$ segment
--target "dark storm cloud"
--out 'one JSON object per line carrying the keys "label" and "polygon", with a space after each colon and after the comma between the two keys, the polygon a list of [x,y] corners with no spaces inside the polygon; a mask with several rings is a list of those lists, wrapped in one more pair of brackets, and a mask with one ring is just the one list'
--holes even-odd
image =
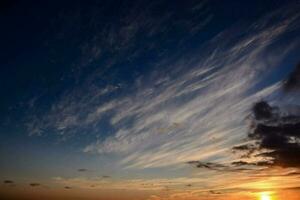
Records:
{"label": "dark storm cloud", "polygon": [[[299,105],[289,105],[284,107],[272,106],[267,101],[261,100],[263,101],[256,102],[251,109],[252,113],[250,130],[248,134],[248,138],[256,141],[256,143],[237,146],[232,148],[233,152],[242,152],[242,159],[249,158],[254,156],[263,158],[265,160],[255,163],[250,163],[242,160],[231,163],[236,166],[250,165],[265,166],[272,166],[289,167],[300,168],[300,112]],[[297,91],[300,87],[300,62],[293,71],[292,71],[284,82],[282,88],[284,92]],[[293,172],[290,176],[298,175],[298,172]],[[262,150],[268,150],[262,153],[261,153]],[[282,94],[286,96],[286,93]]]}
{"label": "dark storm cloud", "polygon": [[257,102],[253,107],[252,110],[256,120],[259,120],[268,119],[272,118],[274,114],[273,113],[274,108],[270,106],[267,102],[263,101],[259,101],[261,102]]}
{"label": "dark storm cloud", "polygon": [[39,183],[30,183],[29,185],[32,187],[36,187],[42,185]]}
{"label": "dark storm cloud", "polygon": [[[259,122],[259,118],[255,115],[255,127],[252,133],[248,134],[250,138],[258,139],[260,142],[259,148],[271,150],[271,152],[266,152],[261,154],[262,156],[270,158],[273,160],[273,165],[284,167],[300,167],[300,146],[299,142],[300,138],[300,116],[290,115],[280,116],[278,113],[280,112],[277,107],[272,107],[266,102],[264,102],[264,106],[259,109],[263,110],[267,110],[271,114],[264,118],[267,120]],[[255,109],[257,104],[261,104],[261,101],[255,104],[253,111],[255,114]]]}
{"label": "dark storm cloud", "polygon": [[[253,118],[251,127],[248,135],[249,139],[253,139],[256,140],[256,145],[245,145],[233,147],[233,151],[241,151],[249,157],[256,152],[256,156],[263,157],[266,161],[264,161],[253,163],[242,161],[231,163],[237,166],[246,165],[269,166],[292,167],[300,168],[300,115],[290,114],[288,112],[282,111],[279,107],[271,106],[267,101],[261,101],[254,104],[252,108]],[[269,150],[260,154],[261,150]]]}
{"label": "dark storm cloud", "polygon": [[299,63],[294,70],[289,76],[284,84],[284,89],[287,91],[296,90],[300,89],[300,63]]}
{"label": "dark storm cloud", "polygon": [[[251,123],[248,134],[248,139],[255,141],[254,143],[235,146],[231,149],[235,153],[241,153],[240,160],[232,162],[230,165],[225,165],[217,163],[194,161],[186,162],[198,168],[220,171],[238,171],[249,170],[249,166],[257,166],[270,167],[272,166],[300,168],[300,118],[299,105],[289,105],[288,110],[284,107],[272,106],[267,101],[261,100],[253,105],[251,109]],[[283,85],[283,90],[286,91],[295,90],[300,88],[300,64],[298,64],[296,68],[289,76]],[[247,161],[248,158],[259,157],[263,159],[261,161],[251,162]],[[298,175],[298,172],[294,172],[293,174],[285,176],[293,176]],[[247,168],[238,168],[243,166]]]}
{"label": "dark storm cloud", "polygon": [[110,178],[112,176],[104,175],[103,174],[102,178]]}

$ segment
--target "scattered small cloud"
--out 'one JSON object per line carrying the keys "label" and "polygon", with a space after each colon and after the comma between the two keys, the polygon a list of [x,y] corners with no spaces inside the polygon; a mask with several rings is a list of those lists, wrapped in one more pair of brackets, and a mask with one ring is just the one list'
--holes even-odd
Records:
{"label": "scattered small cloud", "polygon": [[221,164],[214,163],[208,162],[194,161],[190,161],[186,163],[189,164],[193,165],[198,168],[204,168],[214,170],[222,170],[226,168],[226,166]]}
{"label": "scattered small cloud", "polygon": [[4,180],[3,183],[6,184],[14,184],[14,181],[10,180]]}
{"label": "scattered small cloud", "polygon": [[40,183],[30,183],[29,185],[32,187],[37,187],[41,185]]}
{"label": "scattered small cloud", "polygon": [[194,161],[190,161],[186,163],[189,164],[197,168],[204,169],[212,170],[216,171],[229,172],[236,172],[247,171],[251,169],[246,168],[242,168],[236,167],[239,165],[233,165],[235,164],[229,165],[225,165],[223,164],[208,162]]}
{"label": "scattered small cloud", "polygon": [[268,166],[272,165],[272,162],[270,161],[262,161],[252,162],[240,161],[237,161],[230,163],[234,166],[246,166],[244,165],[252,166],[250,165],[255,166]]}
{"label": "scattered small cloud", "polygon": [[90,170],[83,168],[81,168],[76,171],[81,172],[86,172]]}
{"label": "scattered small cloud", "polygon": [[4,185],[9,186],[11,187],[16,186],[14,181],[10,180],[4,180],[3,183]]}
{"label": "scattered small cloud", "polygon": [[216,195],[222,194],[222,193],[218,191],[210,190],[209,193]]}

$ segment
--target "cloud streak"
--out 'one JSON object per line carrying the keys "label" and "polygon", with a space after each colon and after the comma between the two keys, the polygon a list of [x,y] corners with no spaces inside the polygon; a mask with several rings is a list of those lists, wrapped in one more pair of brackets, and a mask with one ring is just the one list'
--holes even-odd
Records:
{"label": "cloud streak", "polygon": [[[66,92],[61,96],[60,100],[52,105],[50,110],[40,118],[34,117],[28,125],[29,131],[34,134],[43,134],[44,130],[53,130],[63,137],[85,133],[98,136],[83,148],[83,152],[110,155],[118,155],[122,157],[119,164],[124,168],[142,168],[175,166],[194,160],[203,160],[207,163],[224,163],[224,167],[232,162],[231,147],[239,144],[246,134],[245,118],[253,102],[276,95],[281,85],[279,81],[263,87],[259,86],[274,67],[278,65],[294,44],[287,45],[287,50],[279,54],[269,50],[282,35],[294,28],[296,22],[300,16],[292,9],[286,11],[277,11],[264,17],[259,21],[250,25],[247,30],[230,29],[221,33],[201,46],[197,51],[188,56],[181,54],[176,61],[168,58],[162,59],[156,63],[153,71],[146,76],[139,76],[132,85],[112,85],[102,88],[86,85],[83,91],[79,88]],[[281,21],[273,23],[272,18],[280,12]],[[130,41],[133,33],[128,33],[125,37]],[[234,166],[243,164],[235,162]],[[125,32],[132,29],[128,27]]]}
{"label": "cloud streak", "polygon": [[[241,116],[246,116],[246,112],[253,102],[258,99],[273,94],[279,87],[279,83],[261,89],[254,94],[249,95],[250,90],[254,88],[263,78],[263,74],[267,72],[268,64],[257,58],[268,56],[265,50],[275,39],[289,29],[289,25],[296,19],[292,17],[283,23],[260,28],[255,36],[251,35],[236,43],[229,48],[214,52],[211,56],[200,59],[192,65],[185,60],[178,63],[178,68],[190,68],[188,72],[179,75],[175,73],[175,78],[161,77],[153,80],[154,84],[141,87],[133,97],[120,98],[114,108],[117,112],[111,119],[111,124],[119,129],[115,135],[87,146],[84,150],[85,152],[110,153],[126,153],[130,154],[121,162],[130,167],[155,167],[176,164],[196,159],[209,159],[223,155],[229,145],[238,140],[242,132],[246,132],[242,124]],[[222,42],[217,38],[212,43],[222,47]],[[268,32],[274,33],[269,37],[265,38]],[[129,126],[125,123],[129,120],[133,123]],[[226,37],[224,32],[219,38]],[[139,148],[139,153],[134,151]],[[197,153],[198,149],[202,150]]]}

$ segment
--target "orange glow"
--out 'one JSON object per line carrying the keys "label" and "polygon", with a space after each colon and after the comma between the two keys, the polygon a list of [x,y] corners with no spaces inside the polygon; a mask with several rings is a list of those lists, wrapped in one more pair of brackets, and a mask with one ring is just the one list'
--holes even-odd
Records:
{"label": "orange glow", "polygon": [[268,192],[263,192],[261,193],[260,194],[260,200],[273,200],[273,199],[270,193]]}

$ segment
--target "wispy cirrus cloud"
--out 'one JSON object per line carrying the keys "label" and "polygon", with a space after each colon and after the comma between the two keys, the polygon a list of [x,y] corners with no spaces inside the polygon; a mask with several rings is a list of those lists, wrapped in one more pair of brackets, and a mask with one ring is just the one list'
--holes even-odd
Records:
{"label": "wispy cirrus cloud", "polygon": [[[299,15],[294,10],[280,11],[282,19],[278,22],[271,19],[280,12],[278,11],[270,14],[253,24],[246,30],[231,29],[223,32],[204,44],[202,48],[188,56],[181,53],[177,60],[165,58],[156,63],[153,71],[147,75],[141,76],[131,85],[122,84],[110,85],[104,88],[99,88],[87,81],[86,85],[64,93],[59,100],[52,105],[49,111],[43,114],[41,118],[34,117],[28,124],[29,130],[34,134],[43,132],[48,129],[53,130],[64,137],[70,133],[77,135],[81,132],[98,135],[100,139],[96,139],[85,146],[83,151],[87,153],[114,154],[123,156],[120,162],[125,168],[137,168],[160,167],[182,164],[192,160],[204,160],[208,162],[220,162],[228,165],[232,160],[231,147],[240,143],[247,133],[245,118],[252,104],[259,99],[275,96],[280,87],[281,82],[274,82],[263,87],[260,85],[273,68],[277,66],[287,53],[294,47],[295,43],[286,45],[286,51],[277,52],[270,50],[270,46],[274,47],[278,39],[287,32],[295,28]],[[124,31],[134,32],[134,27],[127,27]],[[132,33],[128,33],[124,42],[130,40]],[[158,31],[153,27],[153,35]]]}
{"label": "wispy cirrus cloud", "polygon": [[[184,67],[190,69],[189,71],[171,78],[167,76],[158,78],[159,84],[147,85],[137,91],[133,97],[119,98],[119,105],[114,106],[117,112],[111,119],[111,124],[119,128],[114,136],[108,137],[104,141],[100,140],[85,148],[84,152],[115,153],[129,154],[121,163],[131,167],[154,167],[170,165],[196,159],[217,159],[224,158],[229,147],[241,138],[242,132],[246,133],[244,117],[254,101],[272,94],[279,88],[280,82],[264,88],[257,88],[255,93],[250,93],[268,72],[270,66],[263,58],[275,55],[267,55],[266,48],[289,29],[289,25],[297,18],[295,16],[287,19],[282,23],[260,28],[256,30],[259,25],[255,25],[250,33],[257,32],[247,36],[226,49],[213,51],[209,57],[205,57],[192,64],[185,60],[177,63],[179,69]],[[223,43],[219,39],[225,37],[225,33],[218,36],[212,43],[217,45],[221,49]],[[274,65],[280,61],[282,54],[277,56],[278,60],[271,65]],[[131,121],[131,125],[126,124],[127,119]],[[261,23],[266,23],[265,18]]]}
{"label": "wispy cirrus cloud", "polygon": [[[70,135],[70,133],[87,132],[99,132],[96,126],[99,122],[117,103],[109,98],[117,95],[130,87],[126,84],[121,84],[120,81],[110,81],[116,78],[108,73],[114,74],[119,73],[114,71],[109,72],[108,69],[123,62],[127,62],[130,66],[132,61],[151,52],[151,54],[155,53],[156,57],[163,57],[163,52],[154,50],[165,48],[167,42],[173,42],[179,47],[184,46],[184,42],[190,39],[194,34],[199,33],[204,26],[209,23],[212,17],[208,12],[205,1],[199,3],[191,2],[182,11],[189,16],[183,15],[177,16],[180,23],[169,23],[170,20],[177,15],[175,11],[171,9],[167,9],[163,15],[156,16],[156,9],[164,9],[165,3],[153,2],[146,5],[140,2],[135,2],[131,6],[125,5],[121,11],[120,21],[112,19],[112,23],[107,24],[98,19],[106,18],[110,16],[103,15],[103,9],[112,6],[109,2],[105,3],[101,6],[87,4],[85,9],[89,10],[90,15],[88,27],[82,23],[83,29],[80,25],[73,28],[71,20],[80,19],[81,9],[76,9],[71,16],[61,13],[64,18],[58,20],[62,23],[67,23],[71,27],[62,25],[59,31],[61,37],[56,39],[59,40],[65,36],[68,31],[75,29],[73,34],[80,34],[83,30],[85,35],[88,31],[94,34],[87,35],[85,40],[80,42],[82,51],[78,59],[75,59],[71,73],[60,79],[64,80],[78,82],[86,67],[89,66],[91,72],[81,81],[81,85],[73,89],[66,89],[61,96],[53,101],[45,113],[37,109],[39,98],[35,97],[31,99],[29,105],[35,102],[36,107],[30,106],[31,113],[26,125],[30,135],[38,135],[53,131],[61,135]],[[189,31],[192,26],[195,30],[188,34],[170,39],[167,35],[179,29]],[[143,48],[139,48],[140,44],[136,40],[142,36],[147,38],[143,44]],[[166,38],[157,43],[157,37]],[[145,10],[140,8],[145,6]],[[106,57],[101,57],[103,53]],[[95,68],[95,64],[100,67]]]}

